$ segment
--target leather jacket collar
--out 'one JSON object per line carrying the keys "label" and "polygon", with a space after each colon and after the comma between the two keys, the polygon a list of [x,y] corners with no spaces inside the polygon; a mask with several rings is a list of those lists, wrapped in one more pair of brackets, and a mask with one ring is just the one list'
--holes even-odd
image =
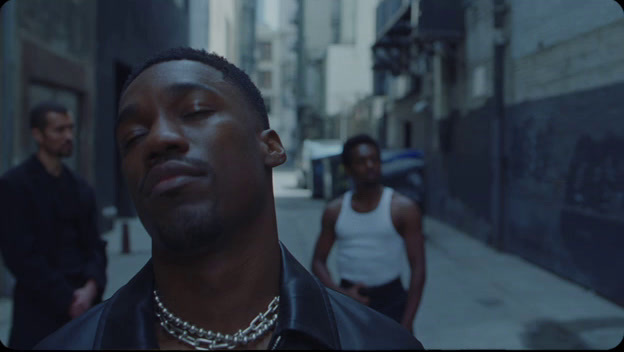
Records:
{"label": "leather jacket collar", "polygon": [[[323,349],[340,349],[340,345],[336,323],[325,289],[319,281],[308,272],[301,265],[280,242],[281,254],[280,301],[280,310],[276,327],[269,346],[273,348],[303,347]],[[154,331],[155,313],[151,294],[154,287],[152,259],[150,259],[134,278],[114,295],[104,309],[95,338],[95,345],[103,349],[135,348],[140,349],[158,349],[157,339]]]}

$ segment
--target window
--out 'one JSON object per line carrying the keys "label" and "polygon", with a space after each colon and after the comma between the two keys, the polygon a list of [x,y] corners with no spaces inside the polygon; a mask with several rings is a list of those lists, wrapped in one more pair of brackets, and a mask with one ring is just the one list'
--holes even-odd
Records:
{"label": "window", "polygon": [[260,60],[271,60],[272,54],[271,56],[271,51],[272,47],[270,42],[261,42],[257,45],[259,46]]}
{"label": "window", "polygon": [[480,97],[486,95],[486,68],[481,65],[473,69],[472,86],[472,96],[476,98],[476,97]]}
{"label": "window", "polygon": [[270,89],[272,85],[272,79],[271,72],[269,71],[259,71],[258,73],[259,81],[259,85],[261,88]]}

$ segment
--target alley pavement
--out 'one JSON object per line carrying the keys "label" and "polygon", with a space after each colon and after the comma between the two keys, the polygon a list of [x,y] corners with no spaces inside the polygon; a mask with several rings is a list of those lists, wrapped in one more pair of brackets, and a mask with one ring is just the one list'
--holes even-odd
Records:
{"label": "alley pavement", "polygon": [[[431,218],[425,216],[424,225],[426,252],[427,277],[421,305],[416,318],[414,333],[427,349],[610,349],[620,343],[624,337],[624,309],[589,290],[557,276],[516,256],[496,251],[464,233]],[[279,236],[289,251],[309,270],[315,242],[320,230],[320,221],[325,201],[310,198],[310,191],[295,188],[294,172],[278,169],[273,173]],[[109,283],[104,295],[105,300],[126,283],[149,260],[151,248],[150,240],[138,219],[128,219],[131,254],[121,254],[123,220],[118,220],[112,231],[103,234],[109,257],[108,275]],[[10,326],[11,299],[0,298],[0,340],[6,344]],[[329,270],[337,281],[335,255],[333,250],[328,259]],[[409,271],[407,259],[403,258],[403,283],[407,288]]]}

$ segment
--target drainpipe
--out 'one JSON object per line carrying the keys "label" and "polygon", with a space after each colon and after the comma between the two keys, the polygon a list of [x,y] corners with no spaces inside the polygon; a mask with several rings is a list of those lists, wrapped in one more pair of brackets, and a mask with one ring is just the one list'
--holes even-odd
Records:
{"label": "drainpipe", "polygon": [[490,245],[499,250],[503,249],[505,229],[505,211],[504,206],[505,202],[504,183],[504,135],[505,117],[504,94],[504,63],[506,42],[503,33],[504,18],[506,10],[506,5],[504,0],[493,0],[494,34],[493,86],[494,90],[493,105],[494,111],[491,128],[491,148],[492,152],[491,161],[492,180],[491,191],[491,210],[492,228],[491,235],[488,241]]}
{"label": "drainpipe", "polygon": [[443,45],[440,41],[433,42],[432,65],[432,71],[433,85],[431,94],[432,106],[432,129],[431,133],[432,139],[432,147],[433,151],[440,151],[439,131],[438,133],[439,126],[439,122],[444,116],[444,85],[442,73],[443,67],[442,57],[443,53]]}

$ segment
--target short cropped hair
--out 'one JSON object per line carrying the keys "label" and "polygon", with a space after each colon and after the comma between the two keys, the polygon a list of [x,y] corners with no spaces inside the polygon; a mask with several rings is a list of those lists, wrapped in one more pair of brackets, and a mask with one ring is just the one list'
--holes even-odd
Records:
{"label": "short cropped hair", "polygon": [[343,150],[341,156],[343,165],[347,167],[351,165],[351,151],[356,147],[361,144],[369,144],[375,147],[379,155],[381,156],[380,147],[376,140],[370,136],[366,134],[359,134],[349,138],[343,145]]}
{"label": "short cropped hair", "polygon": [[47,120],[46,116],[49,112],[53,112],[63,114],[67,114],[68,110],[65,106],[53,101],[45,101],[36,105],[30,112],[30,129],[38,128],[40,131],[44,131],[47,125]]}
{"label": "short cropped hair", "polygon": [[230,82],[242,92],[244,97],[254,110],[259,116],[261,124],[265,129],[269,129],[269,122],[264,100],[259,90],[246,73],[222,57],[215,53],[209,53],[204,50],[195,49],[188,47],[177,47],[160,52],[149,58],[139,66],[134,67],[124,84],[120,94],[121,96],[133,80],[141,73],[148,68],[156,64],[176,60],[190,60],[199,62],[212,67],[223,73],[226,81]]}

